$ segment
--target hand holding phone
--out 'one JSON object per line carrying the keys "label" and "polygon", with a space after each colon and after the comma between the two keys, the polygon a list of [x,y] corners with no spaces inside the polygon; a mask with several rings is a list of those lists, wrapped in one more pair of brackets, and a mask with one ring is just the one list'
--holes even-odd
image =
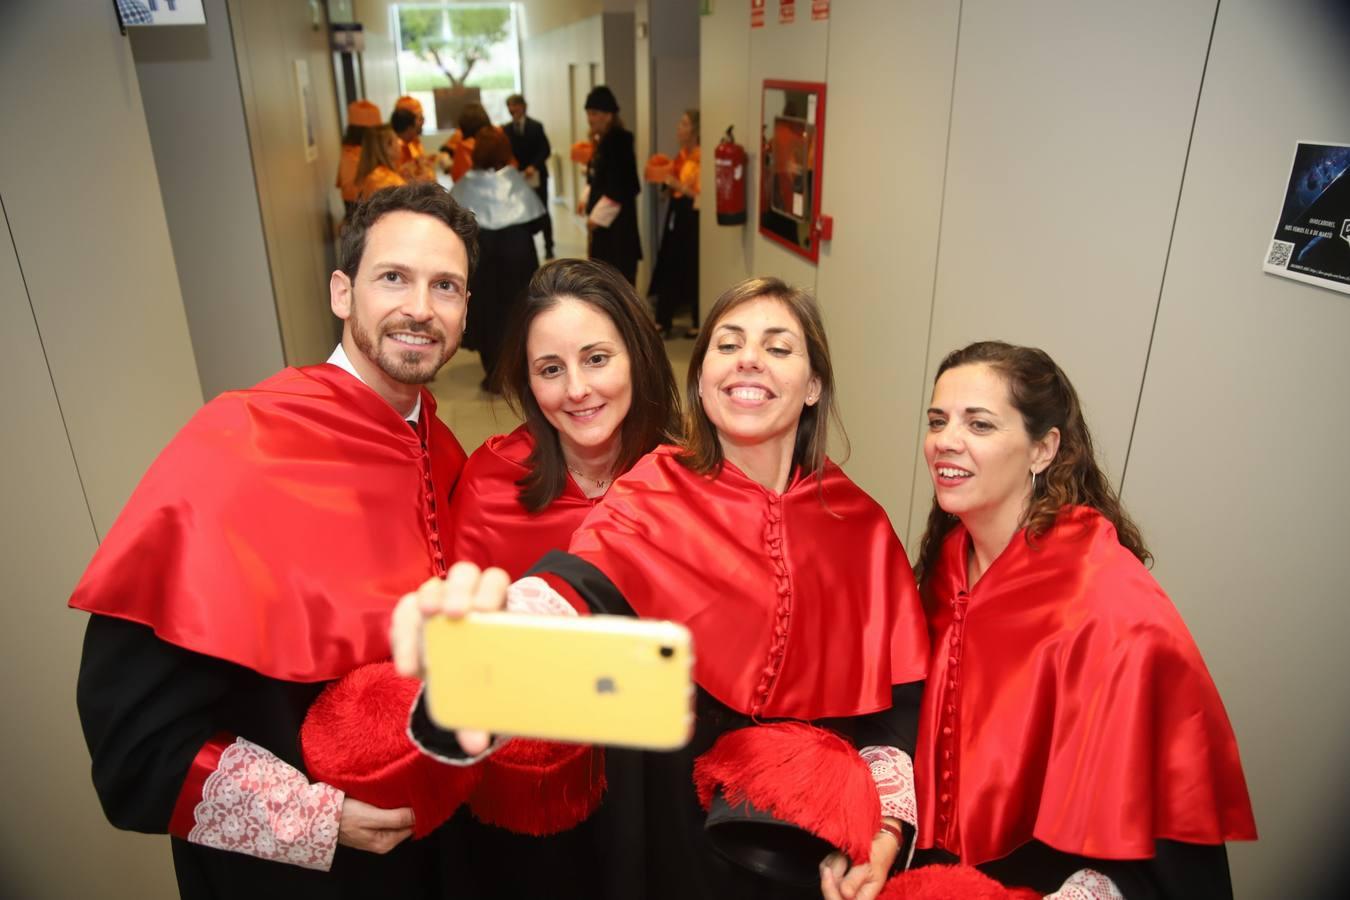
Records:
{"label": "hand holding phone", "polygon": [[470,728],[492,733],[572,742],[666,750],[684,746],[693,732],[692,648],[688,629],[673,623],[614,616],[562,617],[474,611],[458,619],[438,617],[425,625],[426,709],[433,722],[446,729]]}

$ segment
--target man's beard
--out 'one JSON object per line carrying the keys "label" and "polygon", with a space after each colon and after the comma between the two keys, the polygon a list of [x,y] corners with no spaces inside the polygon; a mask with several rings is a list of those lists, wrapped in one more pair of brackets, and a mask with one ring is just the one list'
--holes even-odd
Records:
{"label": "man's beard", "polygon": [[[351,323],[353,339],[358,349],[390,378],[405,384],[423,384],[431,382],[453,353],[453,349],[442,330],[433,323],[419,323],[410,319],[380,325],[377,334],[366,328],[353,308]],[[442,353],[436,358],[417,351],[377,350],[377,346],[384,348],[383,338],[392,331],[405,331],[412,334],[424,335],[439,343]]]}

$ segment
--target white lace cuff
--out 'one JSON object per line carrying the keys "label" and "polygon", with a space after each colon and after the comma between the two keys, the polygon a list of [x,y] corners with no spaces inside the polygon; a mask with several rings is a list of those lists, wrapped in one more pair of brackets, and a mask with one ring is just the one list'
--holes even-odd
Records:
{"label": "white lace cuff", "polygon": [[1124,900],[1124,895],[1109,877],[1092,869],[1081,869],[1069,877],[1057,891],[1046,896],[1043,900]]}
{"label": "white lace cuff", "polygon": [[863,748],[859,753],[869,767],[880,797],[882,816],[895,818],[913,825],[917,824],[916,801],[912,759],[905,753],[896,747],[884,745],[875,745]]}
{"label": "white lace cuff", "polygon": [[240,737],[222,751],[217,767],[205,778],[200,800],[193,809],[193,825],[187,836],[188,842],[322,871],[331,868],[338,837],[344,792],[323,783],[310,783],[304,774],[264,748]]}
{"label": "white lace cuff", "polygon": [[544,615],[563,615],[574,616],[578,615],[577,610],[543,579],[536,576],[529,576],[513,582],[507,589],[506,609],[511,612]]}

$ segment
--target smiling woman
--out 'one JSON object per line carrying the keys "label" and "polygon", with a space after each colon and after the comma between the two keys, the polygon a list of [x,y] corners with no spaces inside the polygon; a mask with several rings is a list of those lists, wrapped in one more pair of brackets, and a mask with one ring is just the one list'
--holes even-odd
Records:
{"label": "smiling woman", "polygon": [[[526,421],[511,434],[493,436],[471,456],[452,496],[448,558],[499,567],[517,578],[550,550],[565,550],[577,528],[623,472],[659,444],[679,437],[678,390],[660,336],[629,283],[605,263],[563,258],[536,271],[504,349],[498,373],[507,399]],[[477,819],[443,835],[445,857],[473,860],[457,877],[472,879],[464,895],[482,898],[590,898],[604,895],[599,886],[601,847],[590,823],[556,836],[539,799],[541,777],[506,792],[532,798],[522,811],[484,797],[473,806]],[[526,761],[548,770],[556,793],[572,798],[565,812],[583,818],[599,800],[594,774],[602,768],[603,755],[585,746],[516,742],[488,763],[499,786]]]}
{"label": "smiling woman", "polygon": [[[511,588],[511,609],[520,604],[673,620],[690,628],[696,645],[696,729],[689,747],[669,754],[608,754],[605,771],[610,790],[594,833],[608,856],[645,860],[645,871],[617,867],[605,896],[817,898],[843,880],[851,897],[862,884],[875,894],[914,828],[911,756],[928,644],[912,572],[885,512],[826,456],[827,421],[833,407],[833,371],[818,309],[809,295],[775,279],[753,279],[730,288],[715,304],[695,348],[687,383],[687,445],[659,447],[621,474],[573,535],[567,553],[549,554]],[[646,400],[635,381],[643,368],[626,337],[620,348],[611,329],[571,301],[559,301],[535,320],[528,343],[530,385],[539,420],[555,422],[559,444],[585,452],[613,406],[629,405],[625,428]],[[626,368],[634,382],[631,401],[607,379]],[[415,630],[422,611],[399,622]]]}
{"label": "smiling woman", "polygon": [[920,555],[920,575],[934,648],[921,720],[916,775],[920,828],[915,864],[963,862],[1005,883],[1056,897],[1232,898],[1225,841],[1255,839],[1255,827],[1232,727],[1199,652],[1173,604],[1145,568],[1149,551],[1099,466],[1075,387],[1042,350],[982,341],[948,354],[937,371],[924,449],[936,493]]}

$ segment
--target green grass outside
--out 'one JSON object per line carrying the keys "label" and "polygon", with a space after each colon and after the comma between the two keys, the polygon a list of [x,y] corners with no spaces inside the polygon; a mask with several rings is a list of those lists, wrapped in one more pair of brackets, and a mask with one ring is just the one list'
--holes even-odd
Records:
{"label": "green grass outside", "polygon": [[[407,91],[429,91],[438,87],[450,87],[450,81],[440,72],[412,72],[406,77],[403,88]],[[511,89],[515,87],[514,78],[510,72],[500,72],[498,73],[486,73],[480,77],[476,72],[471,77],[467,85],[486,89]]]}

